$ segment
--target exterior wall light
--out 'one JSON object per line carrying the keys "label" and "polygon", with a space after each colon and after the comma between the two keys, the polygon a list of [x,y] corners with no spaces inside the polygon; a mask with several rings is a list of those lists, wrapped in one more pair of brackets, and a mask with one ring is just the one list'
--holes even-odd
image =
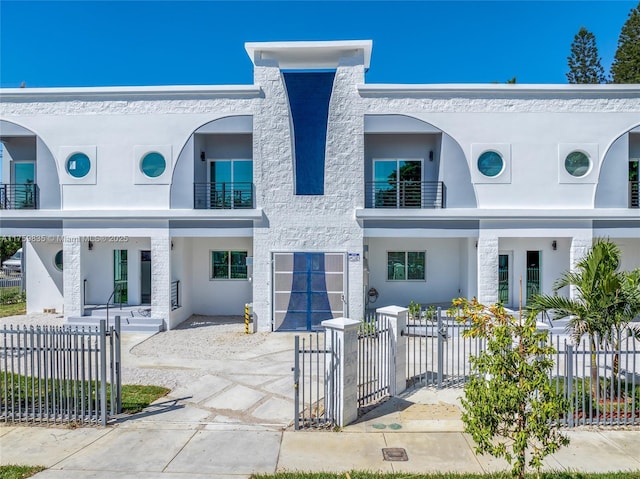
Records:
{"label": "exterior wall light", "polygon": [[552,242],[552,248],[554,251],[557,250],[557,242],[558,241],[554,240]]}
{"label": "exterior wall light", "polygon": [[89,241],[88,244],[88,250],[91,251],[93,250],[93,246],[94,246],[92,241]]}
{"label": "exterior wall light", "polygon": [[205,152],[203,151],[201,151],[200,156],[201,161],[205,161]]}

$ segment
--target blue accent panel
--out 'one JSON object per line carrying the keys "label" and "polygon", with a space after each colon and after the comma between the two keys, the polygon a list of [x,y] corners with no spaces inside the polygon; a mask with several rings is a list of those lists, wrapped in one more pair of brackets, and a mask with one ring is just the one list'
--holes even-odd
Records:
{"label": "blue accent panel", "polygon": [[295,152],[296,195],[324,195],[324,176],[326,139],[329,105],[335,75],[335,71],[330,72],[283,72],[283,76],[288,95],[294,132]]}
{"label": "blue accent panel", "polygon": [[311,330],[320,328],[321,321],[333,318],[326,289],[325,268],[325,260],[324,253],[294,253],[293,276],[292,292],[285,317],[279,330]]}

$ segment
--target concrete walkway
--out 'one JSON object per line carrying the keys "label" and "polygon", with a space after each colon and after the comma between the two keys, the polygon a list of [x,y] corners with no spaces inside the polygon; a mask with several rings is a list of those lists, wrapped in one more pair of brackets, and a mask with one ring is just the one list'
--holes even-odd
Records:
{"label": "concrete walkway", "polygon": [[[140,353],[163,348],[152,341],[165,341],[168,336],[155,338],[125,334],[123,362],[125,368],[146,368],[169,375],[178,371],[185,374],[171,393],[137,415],[121,417],[116,423],[105,428],[85,428],[0,426],[0,464],[42,465],[48,467],[36,478],[142,478],[177,478],[248,477],[253,474],[295,470],[338,472],[357,470],[396,472],[479,472],[506,469],[508,464],[474,454],[472,440],[463,431],[458,400],[461,390],[418,390],[388,401],[353,424],[338,432],[317,430],[297,432],[292,430],[293,398],[291,365],[293,361],[293,335],[275,334],[247,339],[235,338],[241,349],[227,349],[207,359],[184,359],[185,353]],[[630,430],[570,430],[571,445],[546,460],[545,467],[550,470],[595,471],[640,471],[640,429]],[[384,461],[384,448],[403,448],[409,458],[405,461]],[[206,339],[220,348],[229,338]]]}
{"label": "concrete walkway", "polygon": [[[352,470],[419,473],[436,472],[485,472],[507,469],[507,464],[489,457],[474,454],[471,438],[459,431],[446,431],[442,424],[434,424],[436,430],[427,430],[429,420],[402,415],[378,416],[369,423],[361,423],[338,432],[281,430],[269,425],[230,425],[164,421],[159,413],[156,420],[134,420],[103,428],[0,427],[1,464],[43,465],[49,468],[36,478],[90,478],[101,479],[124,478],[163,478],[248,477],[253,474],[286,471],[342,472]],[[545,460],[545,469],[591,472],[620,471],[640,471],[640,430],[573,430],[568,432],[572,444]],[[384,461],[382,448],[404,448],[408,461]]]}

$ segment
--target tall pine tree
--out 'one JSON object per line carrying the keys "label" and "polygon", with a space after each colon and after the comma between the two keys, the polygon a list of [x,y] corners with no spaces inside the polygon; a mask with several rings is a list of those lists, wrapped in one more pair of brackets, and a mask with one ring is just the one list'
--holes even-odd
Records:
{"label": "tall pine tree", "polygon": [[569,71],[566,75],[569,83],[574,84],[597,84],[606,82],[606,78],[604,72],[598,53],[595,36],[584,27],[581,27],[579,31],[575,36],[571,46],[571,54],[568,58],[568,63]]}
{"label": "tall pine tree", "polygon": [[613,83],[627,84],[634,83],[640,83],[640,2],[637,7],[632,9],[627,20],[623,26],[619,37],[617,49],[611,71]]}

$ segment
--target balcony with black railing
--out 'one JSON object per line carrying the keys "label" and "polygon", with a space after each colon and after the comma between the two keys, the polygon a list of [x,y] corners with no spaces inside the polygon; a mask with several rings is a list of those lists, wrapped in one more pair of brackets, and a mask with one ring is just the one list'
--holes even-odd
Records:
{"label": "balcony with black railing", "polygon": [[640,190],[639,181],[629,181],[629,208],[640,208]]}
{"label": "balcony with black railing", "polygon": [[373,182],[366,182],[365,203],[365,208],[398,208],[437,209],[446,207],[446,188],[443,182],[437,181],[402,181],[398,182],[394,181],[375,181]]}
{"label": "balcony with black railing", "polygon": [[28,183],[26,184],[6,184],[0,185],[0,209],[39,209],[39,189],[37,184],[33,183]]}
{"label": "balcony with black railing", "polygon": [[249,182],[233,183],[228,183],[194,183],[194,209],[250,209],[254,208],[254,191],[253,184]]}

